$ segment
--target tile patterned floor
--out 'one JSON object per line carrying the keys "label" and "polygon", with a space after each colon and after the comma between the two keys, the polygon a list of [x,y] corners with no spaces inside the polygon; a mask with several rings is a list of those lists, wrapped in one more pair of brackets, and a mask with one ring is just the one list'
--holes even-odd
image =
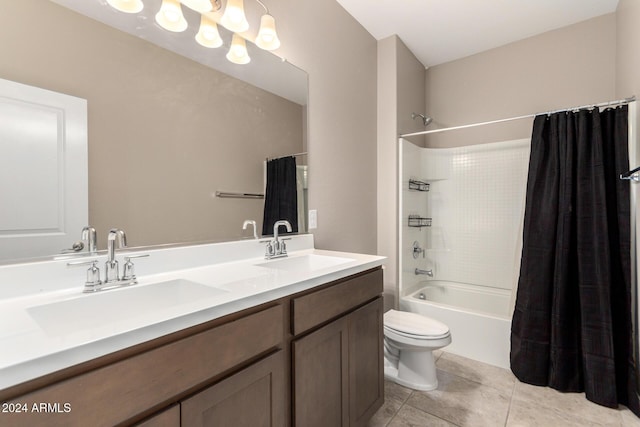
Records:
{"label": "tile patterned floor", "polygon": [[438,389],[428,392],[414,391],[391,382],[385,381],[385,403],[369,422],[368,427],[420,427],[424,426],[445,427],[459,426],[490,427],[540,427],[599,426],[640,427],[640,420],[626,408],[612,409],[600,406],[586,400],[583,393],[560,393],[550,388],[533,386],[519,382],[510,371],[445,352],[436,352],[439,383]]}

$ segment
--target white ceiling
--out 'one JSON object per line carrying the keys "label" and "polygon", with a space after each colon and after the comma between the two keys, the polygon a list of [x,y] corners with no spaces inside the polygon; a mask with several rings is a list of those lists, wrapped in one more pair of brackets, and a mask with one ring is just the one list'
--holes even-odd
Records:
{"label": "white ceiling", "polygon": [[447,62],[598,16],[614,12],[619,0],[336,0],[378,40],[397,34],[418,59],[427,67]]}

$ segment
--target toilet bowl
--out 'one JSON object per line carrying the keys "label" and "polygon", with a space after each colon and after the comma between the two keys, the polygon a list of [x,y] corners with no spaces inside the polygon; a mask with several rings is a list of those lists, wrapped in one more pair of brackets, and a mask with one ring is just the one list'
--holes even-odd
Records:
{"label": "toilet bowl", "polygon": [[438,384],[433,351],[441,348],[451,343],[451,336],[448,326],[438,321],[419,314],[394,310],[389,310],[384,315],[384,370],[385,378],[412,389],[424,391],[437,389]]}

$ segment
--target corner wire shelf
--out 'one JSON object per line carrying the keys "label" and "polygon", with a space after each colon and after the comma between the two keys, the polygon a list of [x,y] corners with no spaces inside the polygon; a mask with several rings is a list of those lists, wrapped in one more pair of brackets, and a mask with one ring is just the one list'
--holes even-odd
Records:
{"label": "corner wire shelf", "polygon": [[425,182],[413,179],[409,179],[409,190],[413,190],[425,192],[429,191],[430,187],[430,184]]}
{"label": "corner wire shelf", "polygon": [[421,217],[418,215],[409,215],[408,220],[408,226],[411,227],[415,227],[419,228],[426,227],[430,227],[432,224],[432,218],[429,218]]}

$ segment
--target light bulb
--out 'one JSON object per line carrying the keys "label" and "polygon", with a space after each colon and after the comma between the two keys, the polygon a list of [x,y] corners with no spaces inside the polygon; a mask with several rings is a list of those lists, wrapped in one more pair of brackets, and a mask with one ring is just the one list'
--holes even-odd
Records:
{"label": "light bulb", "polygon": [[205,47],[211,48],[215,48],[219,47],[223,44],[223,40],[220,36],[216,23],[203,15],[201,17],[201,22],[199,30],[195,37],[196,41],[201,45]]}
{"label": "light bulb", "polygon": [[272,15],[266,14],[261,17],[261,23],[260,27],[255,43],[258,47],[269,51],[277,49],[280,45],[280,41],[276,33],[275,20]]}
{"label": "light bulb", "polygon": [[242,37],[237,34],[233,34],[232,43],[230,48],[226,56],[228,60],[234,63],[243,65],[250,62],[250,58],[248,54],[245,41]]}
{"label": "light bulb", "polygon": [[141,11],[144,6],[141,0],[107,0],[107,3],[114,8],[119,11],[127,13],[137,13]]}
{"label": "light bulb", "polygon": [[243,32],[249,29],[249,24],[244,13],[243,0],[228,0],[224,13],[220,21],[222,25],[231,31],[236,32]]}
{"label": "light bulb", "polygon": [[208,12],[213,10],[212,4],[210,0],[180,0],[182,4],[195,11],[202,13]]}
{"label": "light bulb", "polygon": [[180,32],[185,31],[188,25],[182,13],[180,2],[177,0],[163,0],[161,7],[155,18],[157,23],[166,30],[174,32]]}

